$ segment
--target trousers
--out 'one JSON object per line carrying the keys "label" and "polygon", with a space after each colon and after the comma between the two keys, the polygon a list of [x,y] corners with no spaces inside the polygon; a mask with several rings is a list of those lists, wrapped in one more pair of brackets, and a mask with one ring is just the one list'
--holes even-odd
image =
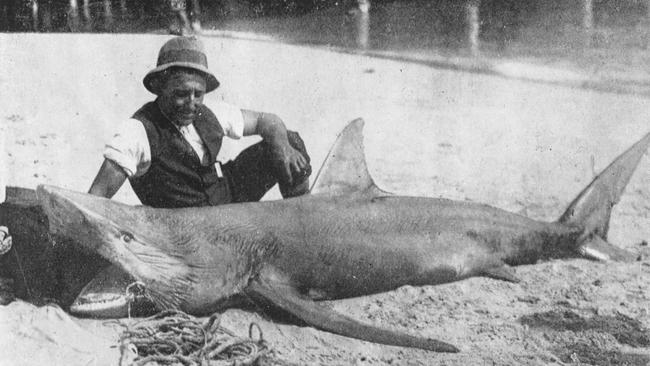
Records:
{"label": "trousers", "polygon": [[[282,171],[283,167],[281,162],[274,160],[270,147],[264,140],[245,149],[233,160],[229,161],[223,165],[223,170],[230,193],[230,202],[250,202],[259,201],[275,184],[279,184],[280,192],[285,199],[308,193],[309,189],[309,177],[311,173],[311,166],[308,164],[305,174],[298,176],[294,175],[291,183],[287,182]],[[290,145],[302,154],[309,164],[310,159],[303,141],[298,133],[289,130],[287,134]]]}

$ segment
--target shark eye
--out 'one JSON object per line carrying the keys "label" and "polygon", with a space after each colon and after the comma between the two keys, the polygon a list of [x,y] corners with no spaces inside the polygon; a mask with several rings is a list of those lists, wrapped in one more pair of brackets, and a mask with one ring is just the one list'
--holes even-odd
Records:
{"label": "shark eye", "polygon": [[120,239],[124,242],[127,243],[131,242],[133,239],[133,238],[132,234],[125,232],[124,231],[121,235]]}

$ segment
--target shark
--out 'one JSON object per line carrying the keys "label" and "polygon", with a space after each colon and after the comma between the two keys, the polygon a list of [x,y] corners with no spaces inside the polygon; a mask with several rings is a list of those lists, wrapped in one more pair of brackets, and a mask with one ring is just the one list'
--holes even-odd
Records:
{"label": "shark", "polygon": [[[309,194],[291,199],[233,204],[212,207],[165,209],[128,205],[111,200],[44,184],[37,188],[38,199],[48,218],[50,232],[71,238],[89,251],[100,255],[113,264],[80,294],[71,309],[84,315],[122,316],[129,297],[124,285],[137,283],[138,290],[158,309],[178,309],[196,315],[211,314],[239,295],[269,303],[318,329],[371,342],[441,352],[459,352],[458,348],[446,342],[367,324],[335,311],[321,301],[357,297],[390,291],[405,285],[418,286],[437,285],[479,276],[514,282],[520,281],[511,267],[546,260],[581,257],[602,261],[636,261],[638,256],[608,242],[607,237],[612,207],[619,201],[631,177],[650,144],[650,132],[620,155],[581,191],[556,221],[543,222],[481,203],[424,197],[399,196],[378,188],[368,171],[363,148],[363,120],[358,119],[349,123],[338,136],[316,177]],[[107,305],[104,293],[113,293],[118,298]]]}

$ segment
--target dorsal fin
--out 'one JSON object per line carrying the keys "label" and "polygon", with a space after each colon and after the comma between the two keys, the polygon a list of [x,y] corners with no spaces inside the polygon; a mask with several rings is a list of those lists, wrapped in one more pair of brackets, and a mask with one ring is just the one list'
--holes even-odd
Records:
{"label": "dorsal fin", "polygon": [[375,190],[381,192],[376,186],[369,173],[366,163],[364,152],[363,137],[362,132],[364,124],[363,120],[359,118],[352,121],[340,132],[318,173],[311,189],[311,194],[323,194],[338,195],[370,190]]}

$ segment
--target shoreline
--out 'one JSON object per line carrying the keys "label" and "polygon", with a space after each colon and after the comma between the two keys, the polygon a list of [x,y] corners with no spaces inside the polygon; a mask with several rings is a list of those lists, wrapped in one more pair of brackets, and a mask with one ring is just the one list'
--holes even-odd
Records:
{"label": "shoreline", "polygon": [[637,95],[650,98],[650,78],[635,78],[631,76],[623,77],[615,75],[600,77],[565,68],[540,65],[534,62],[526,62],[515,60],[499,59],[481,56],[471,57],[464,57],[460,56],[450,57],[434,52],[404,52],[376,50],[362,50],[353,48],[295,41],[281,40],[273,36],[259,33],[223,30],[204,30],[198,37],[212,37],[276,43],[284,44],[359,56],[365,56],[394,61],[412,63],[427,66],[431,68],[465,72],[502,77],[511,80],[516,80],[609,93]]}

